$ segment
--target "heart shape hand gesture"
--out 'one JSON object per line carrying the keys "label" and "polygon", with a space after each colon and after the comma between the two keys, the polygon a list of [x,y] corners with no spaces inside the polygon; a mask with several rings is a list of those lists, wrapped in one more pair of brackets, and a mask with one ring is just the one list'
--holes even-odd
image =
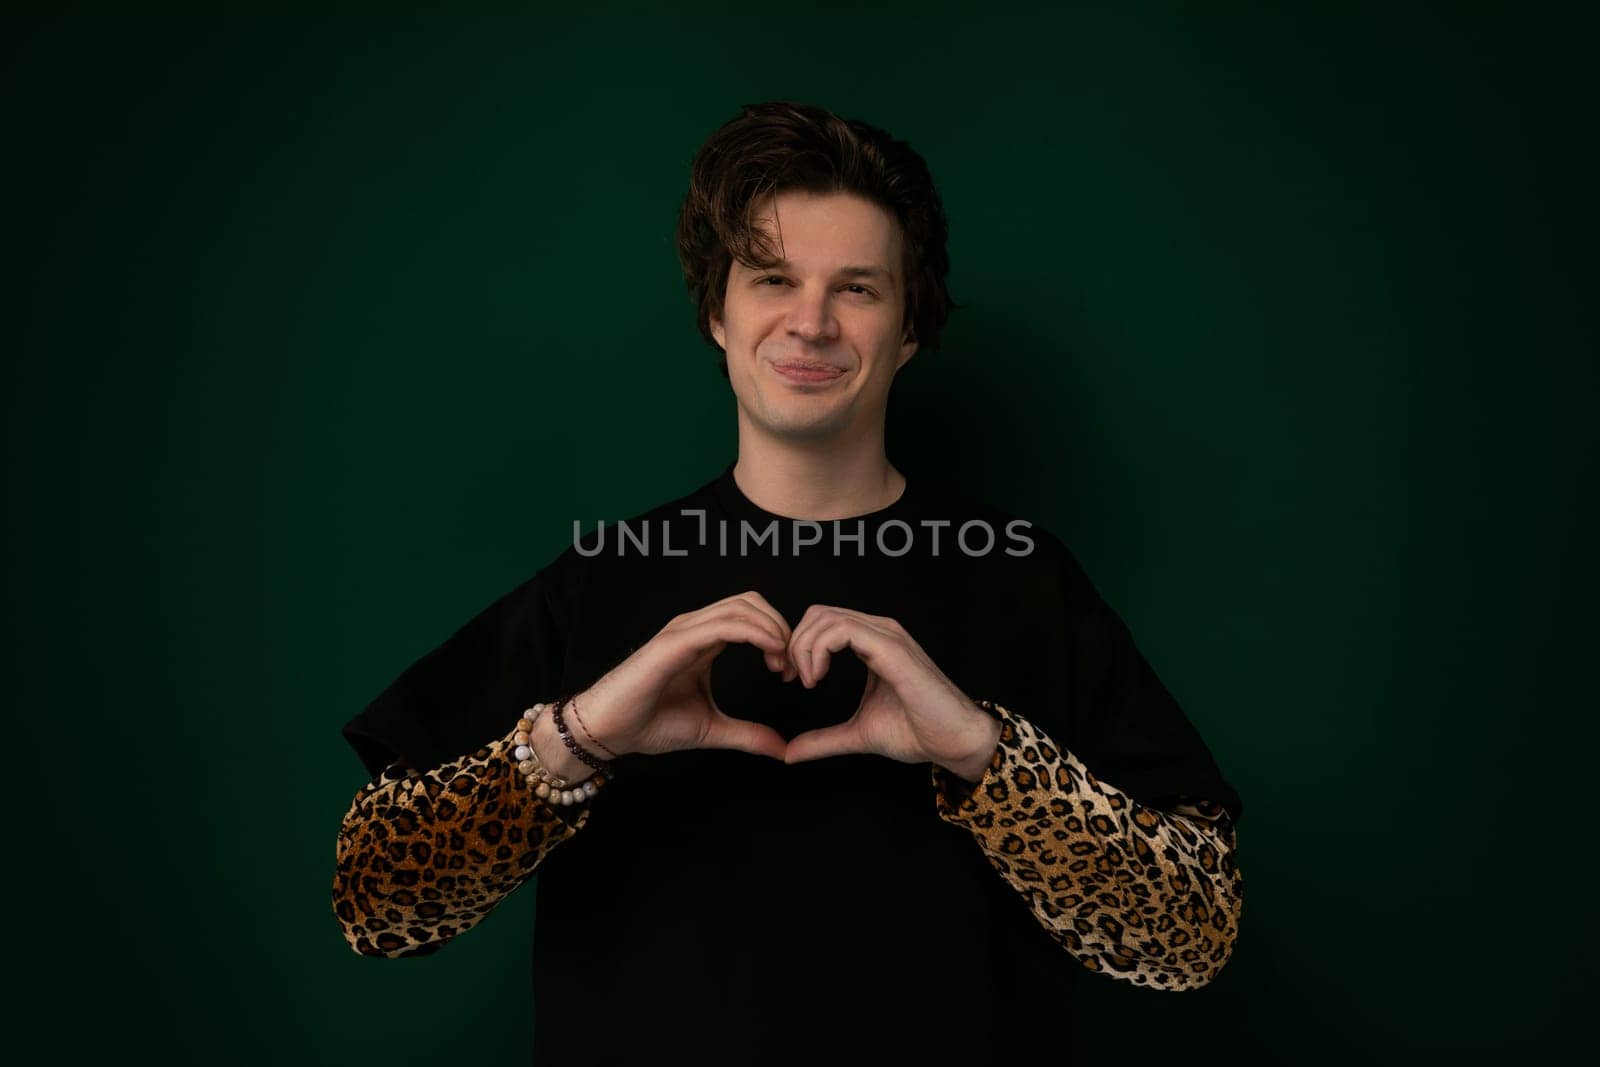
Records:
{"label": "heart shape hand gesture", "polygon": [[[904,763],[935,762],[972,781],[980,776],[999,738],[999,724],[947,678],[897,620],[833,606],[812,605],[792,631],[781,613],[757,592],[747,591],[673,618],[646,644],[575,699],[585,731],[614,753],[659,753],[692,748],[731,748],[796,762],[852,753],[878,754]],[[848,721],[799,734],[787,741],[770,726],[725,715],[711,696],[710,667],[720,652],[734,640],[761,648],[767,668],[811,689],[827,674],[832,653],[849,648],[867,668],[867,680],[859,706]]]}

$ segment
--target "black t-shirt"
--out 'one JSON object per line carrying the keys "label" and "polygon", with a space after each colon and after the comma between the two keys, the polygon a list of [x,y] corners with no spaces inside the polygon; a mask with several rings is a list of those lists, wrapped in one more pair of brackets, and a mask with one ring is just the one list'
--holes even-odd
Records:
{"label": "black t-shirt", "polygon": [[[700,750],[617,759],[614,777],[592,801],[589,822],[538,868],[533,960],[535,1063],[631,1063],[690,1055],[706,1065],[925,1056],[960,1064],[1008,1063],[1035,1052],[1059,1055],[1073,1027],[1072,986],[1085,969],[1044,931],[1017,891],[1002,880],[969,832],[937,817],[930,766],[858,754],[792,764],[731,750]],[[1217,801],[1237,822],[1243,806],[1199,736],[1071,553],[1050,531],[923,484],[913,473],[896,502],[861,517],[809,524],[763,511],[739,490],[729,467],[689,495],[586,535],[404,672],[342,731],[373,775],[395,756],[431,768],[504,735],[524,707],[584,688],[649,640],[672,617],[746,590],[757,590],[794,626],[813,602],[896,618],[950,680],[972,698],[991,700],[1035,724],[1107,784],[1158,808],[1182,796]],[[846,649],[814,690],[778,680],[751,645],[730,644],[712,665],[712,696],[726,714],[769,723],[785,737],[850,718],[867,672]]]}

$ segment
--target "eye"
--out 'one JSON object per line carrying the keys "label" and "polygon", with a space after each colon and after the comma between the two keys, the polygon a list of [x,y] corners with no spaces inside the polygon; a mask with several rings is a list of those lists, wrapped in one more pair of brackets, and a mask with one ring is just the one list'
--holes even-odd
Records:
{"label": "eye", "polygon": [[[860,295],[876,298],[876,292],[866,286],[856,283],[846,283],[843,288],[852,292],[852,295]],[[787,284],[788,280],[784,276],[774,275],[767,275],[756,279],[754,284],[758,287],[764,286],[769,282],[776,282],[780,284]]]}

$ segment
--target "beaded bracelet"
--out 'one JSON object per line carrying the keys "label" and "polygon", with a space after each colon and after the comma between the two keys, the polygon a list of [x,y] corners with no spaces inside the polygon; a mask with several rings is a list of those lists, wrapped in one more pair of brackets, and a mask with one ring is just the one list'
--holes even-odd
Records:
{"label": "beaded bracelet", "polygon": [[562,713],[564,706],[571,702],[571,698],[567,697],[557,701],[551,707],[552,720],[563,743],[578,759],[598,772],[606,771],[606,764],[578,745],[565,724]]}
{"label": "beaded bracelet", "polygon": [[587,739],[609,757],[616,758],[617,754],[598,740],[588,729],[581,719],[580,710],[574,697],[568,697],[566,703],[570,703],[574,718]]}
{"label": "beaded bracelet", "polygon": [[[513,753],[518,763],[518,768],[539,798],[555,806],[566,806],[590,800],[607,780],[606,775],[599,770],[579,784],[569,788],[566,779],[554,774],[544,767],[532,745],[532,734],[539,715],[548,705],[538,703],[523,712],[513,739],[516,746]],[[554,705],[552,714],[564,736],[568,737],[557,715],[562,701]],[[569,741],[569,746],[576,744]]]}

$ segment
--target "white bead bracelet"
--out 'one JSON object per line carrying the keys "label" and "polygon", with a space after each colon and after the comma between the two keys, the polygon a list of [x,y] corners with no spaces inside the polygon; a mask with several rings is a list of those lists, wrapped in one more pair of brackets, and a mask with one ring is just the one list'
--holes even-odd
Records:
{"label": "white bead bracelet", "polygon": [[604,773],[596,772],[579,784],[569,787],[566,779],[552,773],[543,765],[533,747],[532,734],[538,717],[548,706],[543,703],[538,703],[523,712],[513,739],[516,746],[513,753],[519,770],[539,798],[554,806],[568,806],[590,800],[605,782]]}

